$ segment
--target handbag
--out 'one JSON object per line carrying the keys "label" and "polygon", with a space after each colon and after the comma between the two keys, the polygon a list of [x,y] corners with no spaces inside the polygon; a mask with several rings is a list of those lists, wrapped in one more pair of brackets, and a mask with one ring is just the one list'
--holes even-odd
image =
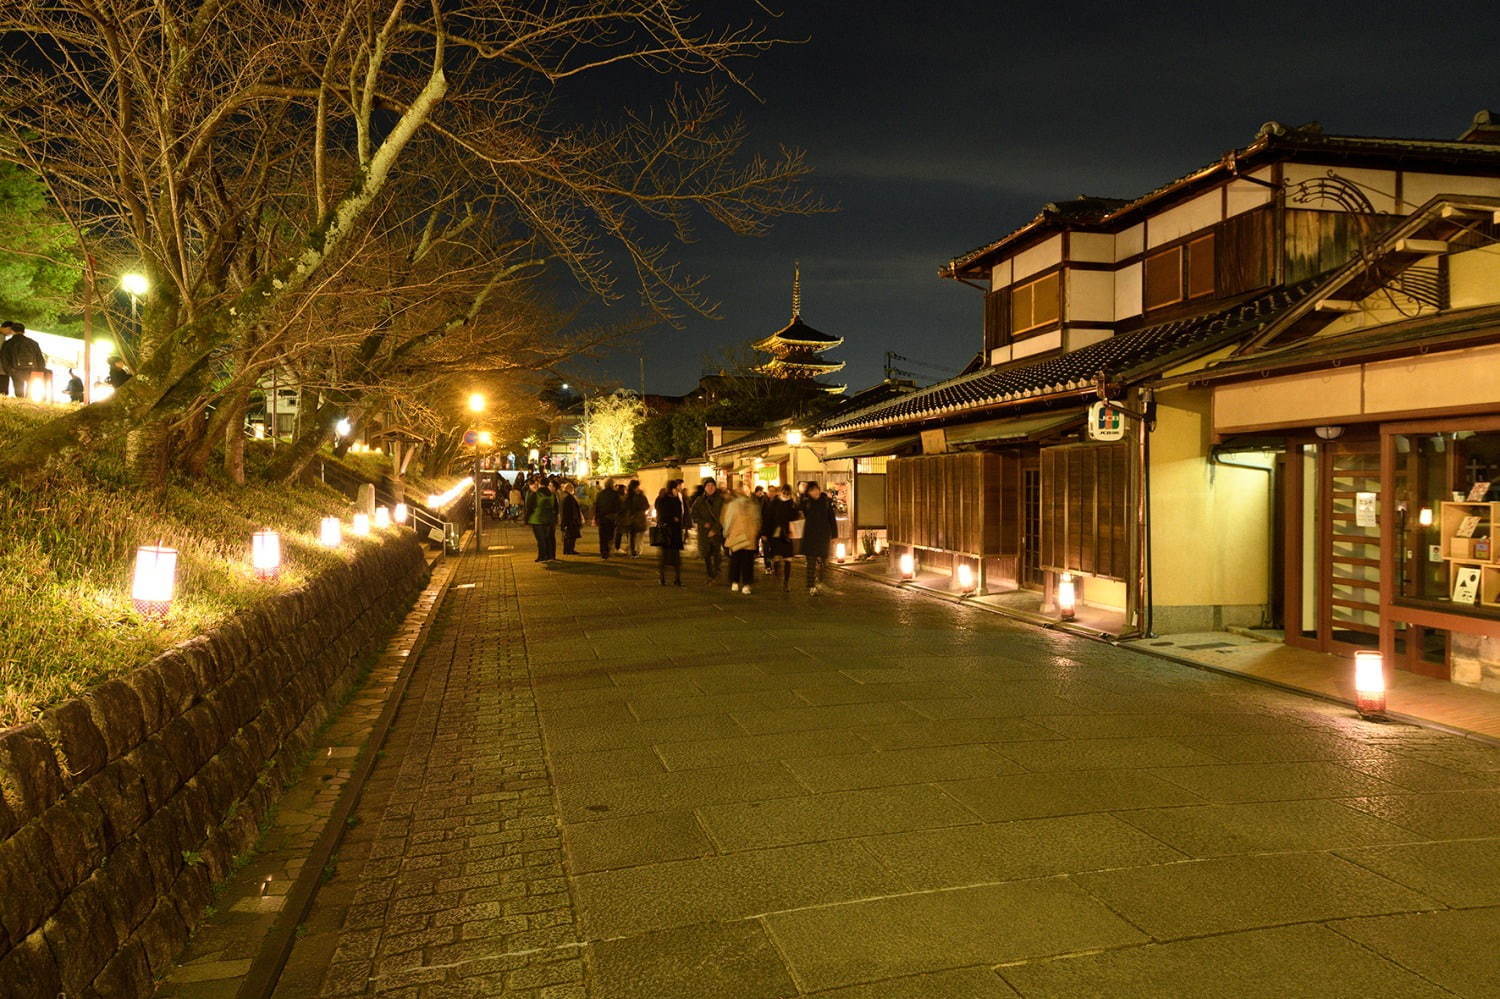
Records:
{"label": "handbag", "polygon": [[788,526],[789,537],[794,540],[799,540],[803,537],[805,525],[805,519],[800,518],[790,522]]}
{"label": "handbag", "polygon": [[649,544],[654,547],[663,547],[664,544],[663,529],[660,525],[653,525],[649,526]]}

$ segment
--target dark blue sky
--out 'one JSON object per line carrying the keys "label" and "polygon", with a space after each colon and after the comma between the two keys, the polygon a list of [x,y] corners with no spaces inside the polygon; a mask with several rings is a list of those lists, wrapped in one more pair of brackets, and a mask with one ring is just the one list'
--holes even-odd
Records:
{"label": "dark blue sky", "polygon": [[739,101],[760,147],[800,146],[815,170],[811,183],[839,212],[784,220],[764,239],[734,238],[708,229],[679,255],[690,270],[707,274],[724,318],[652,334],[578,372],[637,386],[642,354],[650,392],[680,393],[692,387],[707,355],[778,329],[788,319],[792,260],[801,259],[805,321],[847,341],[834,354],[849,365],[838,377],[854,389],[877,381],[887,349],[957,371],[980,346],[981,292],[935,276],[942,262],[1024,223],[1046,202],[1083,194],[1132,197],[1249,142],[1264,120],[1320,121],[1330,133],[1456,138],[1480,107],[1500,108],[1494,61],[1500,30],[1493,3],[1043,3],[784,0],[788,10],[772,25],[780,36],[809,38],[754,62],[751,77],[764,102]]}

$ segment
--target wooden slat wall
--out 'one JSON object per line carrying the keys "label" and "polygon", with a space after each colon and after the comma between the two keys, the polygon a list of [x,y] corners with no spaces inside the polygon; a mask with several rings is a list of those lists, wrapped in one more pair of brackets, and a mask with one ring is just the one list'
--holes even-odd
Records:
{"label": "wooden slat wall", "polygon": [[1236,295],[1265,287],[1271,283],[1274,264],[1274,217],[1270,205],[1230,217],[1215,227],[1216,248],[1215,294],[1221,297]]}
{"label": "wooden slat wall", "polygon": [[1042,498],[1041,560],[1043,568],[1055,571],[1074,571],[1116,579],[1129,579],[1130,453],[1127,443],[1063,446],[1041,450]]}
{"label": "wooden slat wall", "polygon": [[1014,481],[1009,489],[1010,503],[1006,504],[1006,476],[1019,481],[1018,458],[989,452],[967,452],[894,459],[887,466],[887,527],[890,543],[975,555],[996,555],[1015,551],[1004,540],[1017,533],[1019,490]]}

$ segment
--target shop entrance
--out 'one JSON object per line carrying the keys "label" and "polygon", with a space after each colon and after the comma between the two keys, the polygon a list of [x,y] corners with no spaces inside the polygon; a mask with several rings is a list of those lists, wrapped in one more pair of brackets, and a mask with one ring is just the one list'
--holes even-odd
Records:
{"label": "shop entrance", "polygon": [[1041,473],[1039,460],[1032,459],[1025,462],[1022,469],[1022,495],[1019,584],[1024,588],[1040,590],[1044,587],[1045,575],[1041,567],[1040,553],[1041,533]]}
{"label": "shop entrance", "polygon": [[1286,613],[1288,642],[1325,652],[1342,653],[1378,647],[1380,622],[1381,533],[1378,518],[1381,476],[1378,439],[1364,439],[1300,445],[1289,449],[1287,543],[1289,565]]}

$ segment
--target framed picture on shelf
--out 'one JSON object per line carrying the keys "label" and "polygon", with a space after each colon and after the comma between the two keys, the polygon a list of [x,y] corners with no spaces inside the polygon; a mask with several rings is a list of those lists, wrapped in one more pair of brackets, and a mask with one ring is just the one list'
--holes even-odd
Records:
{"label": "framed picture on shelf", "polygon": [[1467,501],[1475,503],[1484,501],[1490,491],[1491,483],[1488,481],[1480,481],[1473,484],[1470,489],[1467,497]]}

